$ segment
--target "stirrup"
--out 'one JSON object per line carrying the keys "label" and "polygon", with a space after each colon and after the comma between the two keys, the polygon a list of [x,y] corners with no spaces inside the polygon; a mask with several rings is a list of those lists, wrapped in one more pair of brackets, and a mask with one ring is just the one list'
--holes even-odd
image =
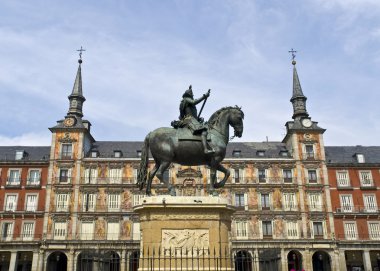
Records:
{"label": "stirrup", "polygon": [[207,149],[203,152],[206,154],[214,154],[215,152],[216,151],[212,149],[210,150],[211,149]]}

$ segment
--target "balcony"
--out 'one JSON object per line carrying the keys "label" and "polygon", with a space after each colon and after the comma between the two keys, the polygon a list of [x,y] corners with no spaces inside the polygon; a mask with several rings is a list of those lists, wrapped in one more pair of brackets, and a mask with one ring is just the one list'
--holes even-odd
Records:
{"label": "balcony", "polygon": [[11,206],[5,206],[4,210],[2,211],[0,211],[0,214],[20,214],[24,215],[28,213],[32,213],[33,214],[38,213],[42,213],[44,212],[44,208],[42,206],[34,205],[29,205],[25,207],[24,205],[15,205]]}
{"label": "balcony", "polygon": [[95,178],[95,177],[88,179],[90,178],[83,178],[85,177],[81,178],[81,184],[86,185],[101,185],[108,184],[112,185],[123,184],[136,184],[137,182],[136,178],[132,177],[116,178],[112,178],[106,177],[108,178],[100,177]]}
{"label": "balcony", "polygon": [[302,154],[303,160],[316,160],[317,158],[316,154],[313,152],[305,152],[303,153]]}
{"label": "balcony", "polygon": [[8,177],[5,186],[7,188],[20,188],[21,186],[21,178],[19,177]]}
{"label": "balcony", "polygon": [[63,160],[73,160],[73,153],[71,152],[61,152],[59,153],[58,154],[58,159]]}
{"label": "balcony", "polygon": [[376,215],[380,214],[380,211],[377,206],[345,206],[341,207],[337,207],[335,210],[336,215],[337,214],[341,214],[345,215],[350,214],[361,215],[359,214],[368,215],[374,214]]}
{"label": "balcony", "polygon": [[1,236],[0,239],[1,241],[6,242],[13,242],[17,241],[28,242],[36,242],[41,240],[42,236],[42,234],[30,234],[32,235],[26,234],[22,234],[22,233],[20,234],[6,234]]}
{"label": "balcony", "polygon": [[363,190],[368,190],[377,189],[372,179],[368,179],[364,180],[361,180],[360,183],[360,188]]}
{"label": "balcony", "polygon": [[325,206],[320,204],[310,204],[308,205],[307,205],[310,212],[321,212],[325,211]]}
{"label": "balcony", "polygon": [[26,184],[26,188],[41,188],[41,182],[40,178],[28,178]]}
{"label": "balcony", "polygon": [[367,233],[363,232],[365,233],[354,233],[340,234],[336,235],[336,238],[341,241],[362,241],[360,240],[372,241],[370,240],[376,241],[380,240],[380,233],[376,232],[371,233]]}
{"label": "balcony", "polygon": [[74,178],[65,176],[61,176],[59,177],[55,177],[54,180],[54,184],[57,185],[65,185],[72,184],[72,182]]}

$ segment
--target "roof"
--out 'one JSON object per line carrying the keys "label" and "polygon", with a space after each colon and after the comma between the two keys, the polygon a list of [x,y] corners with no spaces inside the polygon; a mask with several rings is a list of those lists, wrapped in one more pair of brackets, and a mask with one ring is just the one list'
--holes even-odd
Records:
{"label": "roof", "polygon": [[380,146],[326,146],[325,148],[326,160],[328,164],[332,164],[336,163],[337,164],[341,163],[348,164],[362,164],[357,162],[356,158],[356,154],[364,154],[365,164],[372,163],[380,164]]}
{"label": "roof", "polygon": [[[0,162],[7,161],[7,162],[14,161],[47,161],[49,160],[50,150],[50,146],[0,146]],[[15,159],[16,155],[16,151],[24,151],[24,158],[20,160]]]}
{"label": "roof", "polygon": [[[280,151],[287,151],[285,143],[277,142],[230,142],[227,147],[226,158],[236,158],[236,156],[233,156],[233,151],[240,151],[240,155],[239,158],[254,158],[258,157],[257,152],[260,151],[265,151],[263,158],[283,158],[285,157],[280,155]],[[142,151],[143,141],[98,141],[93,143],[91,151],[97,150],[99,154],[99,157],[102,158],[113,157],[114,151],[122,151],[122,157],[129,158],[138,158],[138,151]]]}

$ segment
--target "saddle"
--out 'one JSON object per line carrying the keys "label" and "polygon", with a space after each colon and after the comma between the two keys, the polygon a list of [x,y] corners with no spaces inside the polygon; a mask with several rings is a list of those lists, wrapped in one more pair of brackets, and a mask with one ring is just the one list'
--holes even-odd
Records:
{"label": "saddle", "polygon": [[[186,128],[177,128],[176,130],[176,134],[179,141],[201,141],[201,135],[194,135],[190,129]],[[211,138],[209,133],[207,136],[207,141],[211,141]]]}

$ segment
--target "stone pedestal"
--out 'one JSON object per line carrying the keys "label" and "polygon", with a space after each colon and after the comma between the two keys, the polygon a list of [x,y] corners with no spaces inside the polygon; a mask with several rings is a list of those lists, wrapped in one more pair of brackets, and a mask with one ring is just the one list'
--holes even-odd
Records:
{"label": "stone pedestal", "polygon": [[153,266],[163,268],[162,270],[177,268],[181,267],[185,270],[213,270],[223,267],[223,270],[229,270],[232,264],[229,243],[229,233],[231,229],[231,217],[234,211],[233,207],[229,205],[227,199],[216,197],[184,197],[156,196],[144,198],[141,205],[135,207],[134,211],[139,214],[140,219],[141,241],[141,252],[139,270],[147,270]]}

